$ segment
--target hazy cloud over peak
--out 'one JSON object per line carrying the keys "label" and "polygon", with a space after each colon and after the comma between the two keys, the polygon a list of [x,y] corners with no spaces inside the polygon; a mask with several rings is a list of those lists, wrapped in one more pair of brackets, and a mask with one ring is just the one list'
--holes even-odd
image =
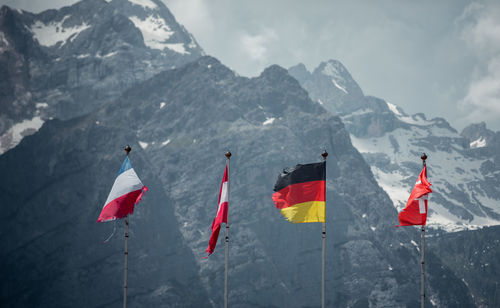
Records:
{"label": "hazy cloud over peak", "polygon": [[477,57],[476,64],[471,82],[468,86],[466,96],[461,100],[459,105],[466,115],[466,120],[474,122],[483,121],[496,123],[500,117],[500,7],[500,3],[491,3],[487,6],[483,4],[475,3],[471,3],[464,11],[462,18],[465,23],[462,34],[464,40]]}
{"label": "hazy cloud over peak", "polygon": [[268,58],[268,52],[267,47],[270,42],[277,39],[277,35],[273,30],[269,29],[265,29],[263,32],[255,35],[252,35],[245,33],[240,37],[242,51],[252,60],[255,60],[259,62],[267,62]]}

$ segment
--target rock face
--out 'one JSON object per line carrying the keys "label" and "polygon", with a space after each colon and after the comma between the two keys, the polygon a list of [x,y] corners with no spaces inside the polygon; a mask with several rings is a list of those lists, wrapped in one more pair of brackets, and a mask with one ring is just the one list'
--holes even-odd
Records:
{"label": "rock face", "polygon": [[164,70],[179,66],[199,58],[204,53],[193,37],[179,24],[160,0],[137,1],[117,0],[110,1],[98,0],[85,0],[59,10],[49,10],[36,14],[11,9],[5,6],[0,9],[0,94],[0,106],[2,110],[0,117],[0,153],[12,148],[25,136],[37,130],[46,119],[53,118],[67,119],[90,112],[98,107],[119,97],[127,88]]}
{"label": "rock face", "polygon": [[[36,135],[27,137],[14,149],[0,156],[0,170],[7,175],[0,183],[3,208],[0,216],[3,226],[0,232],[0,239],[5,245],[0,254],[1,262],[0,298],[3,305],[11,307],[121,307],[123,284],[123,220],[116,223],[117,233],[107,244],[100,244],[113,231],[113,223],[97,224],[96,220],[120,166],[124,153],[119,147],[127,142],[130,131],[125,127],[101,126],[96,124],[91,115],[64,122],[57,120],[48,121]],[[208,300],[200,282],[193,255],[180,234],[172,203],[162,189],[161,181],[139,147],[135,147],[131,155],[132,161],[142,180],[148,184],[150,190],[139,204],[130,220],[130,225],[128,285],[130,306],[159,307],[163,306],[188,307],[203,306]],[[192,287],[198,292],[190,292]]]}
{"label": "rock face", "polygon": [[500,288],[498,282],[500,263],[500,241],[499,237],[500,231],[500,226],[494,226],[477,230],[472,230],[440,234],[427,241],[429,248],[428,250],[437,255],[442,262],[452,269],[457,277],[460,277],[474,296],[474,300],[477,307],[496,307],[500,306]]}
{"label": "rock face", "polygon": [[486,122],[480,122],[482,123],[472,124],[463,129],[461,135],[469,141],[469,148],[479,148],[488,146],[491,142],[494,137],[495,133],[492,131],[486,128]]}
{"label": "rock face", "polygon": [[304,65],[300,64],[289,69],[290,74],[299,80],[302,86],[310,93],[312,98],[322,105],[329,111],[334,114],[338,114],[349,113],[360,108],[364,95],[360,87],[353,79],[343,64],[335,60],[331,60],[323,62],[315,69],[313,73],[309,73]]}
{"label": "rock face", "polygon": [[[208,242],[227,150],[231,150],[230,251],[230,305],[237,307],[319,307],[321,279],[321,224],[289,224],[275,209],[270,198],[275,180],[282,169],[296,164],[319,161],[323,148],[328,151],[327,174],[327,305],[334,307],[419,307],[419,252],[411,240],[419,237],[409,228],[395,228],[397,213],[386,193],[378,186],[369,167],[353,146],[342,121],[309,98],[307,93],[282,67],[270,66],[258,77],[250,79],[237,76],[213,57],[203,57],[179,68],[165,71],[130,89],[112,103],[86,116],[66,121],[48,121],[40,130],[0,157],[0,167],[8,176],[0,180],[0,196],[6,205],[1,217],[2,265],[1,301],[9,305],[50,307],[59,306],[119,306],[121,302],[122,264],[122,231],[120,221],[117,235],[106,245],[98,244],[113,228],[95,222],[123,157],[121,147],[128,142],[133,148],[131,159],[139,176],[150,189],[131,217],[129,294],[133,306],[216,307],[223,301],[224,254],[222,240],[211,258],[202,259]],[[432,254],[428,258],[428,303],[443,307],[469,307],[474,304],[465,285]]]}
{"label": "rock face", "polygon": [[311,98],[333,114],[340,115],[350,135],[353,145],[363,154],[380,186],[388,193],[398,211],[404,208],[411,189],[421,169],[420,155],[424,151],[428,156],[428,174],[433,185],[428,223],[431,228],[452,231],[471,229],[500,224],[500,166],[494,152],[494,133],[486,129],[484,123],[468,127],[460,134],[443,118],[427,119],[424,114],[407,115],[400,107],[378,98],[363,95],[361,91],[344,67],[337,61],[331,60],[321,64],[313,73],[309,73],[302,64],[288,70],[309,93]]}

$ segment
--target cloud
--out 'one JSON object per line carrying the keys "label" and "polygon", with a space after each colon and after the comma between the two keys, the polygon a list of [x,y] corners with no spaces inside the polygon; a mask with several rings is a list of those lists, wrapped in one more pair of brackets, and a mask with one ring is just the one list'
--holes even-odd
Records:
{"label": "cloud", "polygon": [[500,56],[499,56],[492,59],[489,64],[486,74],[472,81],[469,86],[467,94],[461,102],[461,108],[469,111],[470,112],[467,118],[473,121],[492,120],[500,118]]}
{"label": "cloud", "polygon": [[462,32],[462,38],[478,57],[478,64],[475,70],[475,74],[467,88],[467,92],[463,99],[459,102],[459,108],[467,114],[466,118],[471,121],[497,120],[500,116],[500,18],[500,5],[492,6],[487,7],[473,3],[466,8],[461,18],[466,24]]}
{"label": "cloud", "polygon": [[17,8],[25,10],[36,13],[46,10],[50,8],[56,8],[58,9],[64,6],[69,6],[79,1],[77,0],[0,0],[0,6],[5,5],[13,8]]}
{"label": "cloud", "polygon": [[274,30],[269,29],[265,29],[261,34],[251,35],[247,33],[243,34],[240,39],[242,51],[252,60],[260,62],[266,62],[268,59],[268,47],[271,42],[277,39],[277,36]]}
{"label": "cloud", "polygon": [[178,21],[182,23],[190,32],[201,33],[207,35],[214,31],[214,21],[207,1],[199,0],[163,0]]}

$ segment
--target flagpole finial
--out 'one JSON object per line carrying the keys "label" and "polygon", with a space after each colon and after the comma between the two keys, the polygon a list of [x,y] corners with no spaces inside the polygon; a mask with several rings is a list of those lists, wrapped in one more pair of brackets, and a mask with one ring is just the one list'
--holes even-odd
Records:
{"label": "flagpole finial", "polygon": [[131,147],[128,145],[126,145],[126,147],[124,149],[126,153],[127,157],[128,156],[131,150]]}
{"label": "flagpole finial", "polygon": [[327,159],[328,153],[325,149],[321,155],[325,161]]}
{"label": "flagpole finial", "polygon": [[225,154],[226,158],[229,159],[230,159],[231,155],[232,155],[230,151],[227,151]]}
{"label": "flagpole finial", "polygon": [[426,154],[427,153],[423,153],[421,157],[421,158],[423,162],[424,167],[426,164],[426,159],[428,158]]}

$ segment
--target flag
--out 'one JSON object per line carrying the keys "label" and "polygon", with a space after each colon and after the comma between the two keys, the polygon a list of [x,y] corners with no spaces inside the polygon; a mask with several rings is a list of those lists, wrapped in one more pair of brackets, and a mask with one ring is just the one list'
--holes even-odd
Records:
{"label": "flag", "polygon": [[420,225],[425,225],[426,223],[428,204],[428,194],[432,192],[430,187],[432,184],[428,181],[427,176],[426,166],[424,166],[414,187],[407,202],[406,206],[403,211],[399,213],[399,221],[401,226]]}
{"label": "flag", "polygon": [[271,196],[277,209],[280,209],[282,215],[290,222],[296,223],[325,222],[325,204],[326,182],[326,162],[322,162],[302,165],[300,164],[292,168],[284,170],[279,176],[274,188],[275,193]]}
{"label": "flag", "polygon": [[216,217],[213,220],[211,228],[212,232],[206,252],[210,255],[214,252],[220,230],[220,226],[223,222],[227,224],[229,200],[228,171],[227,165],[226,165],[223,178],[220,189],[218,205]]}
{"label": "flag", "polygon": [[124,161],[119,172],[97,221],[98,222],[104,222],[124,218],[129,214],[133,213],[134,207],[141,199],[144,192],[147,191],[147,187],[143,185],[133,168],[127,155]]}

